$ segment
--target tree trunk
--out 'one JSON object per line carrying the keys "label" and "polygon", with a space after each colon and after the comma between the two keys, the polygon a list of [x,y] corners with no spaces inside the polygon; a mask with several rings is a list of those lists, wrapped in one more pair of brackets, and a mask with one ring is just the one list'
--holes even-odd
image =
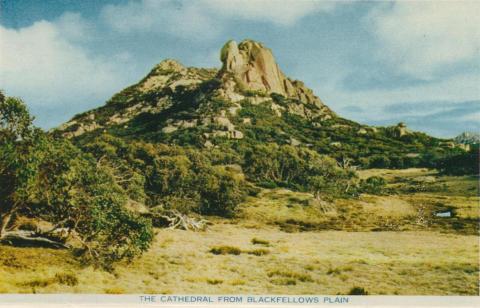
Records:
{"label": "tree trunk", "polygon": [[3,214],[0,215],[0,238],[2,238],[6,232],[7,228],[12,216],[12,214],[10,211],[9,213]]}
{"label": "tree trunk", "polygon": [[0,239],[0,243],[8,244],[13,246],[20,247],[42,247],[60,249],[66,249],[70,247],[69,245],[43,237],[39,236],[33,231],[18,230],[16,231],[11,231],[3,233],[3,235]]}

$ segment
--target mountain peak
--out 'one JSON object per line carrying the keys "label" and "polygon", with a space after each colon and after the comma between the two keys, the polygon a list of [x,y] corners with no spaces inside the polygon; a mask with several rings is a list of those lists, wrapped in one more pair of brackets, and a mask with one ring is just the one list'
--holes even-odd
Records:
{"label": "mountain peak", "polygon": [[224,80],[229,79],[233,79],[237,84],[241,88],[248,91],[261,92],[268,94],[275,93],[307,103],[311,103],[321,107],[325,106],[320,99],[314,95],[312,90],[306,87],[302,82],[288,78],[280,69],[273,55],[272,51],[261,43],[251,40],[245,40],[238,44],[234,41],[230,40],[222,48],[220,54],[220,58],[223,64],[218,76]]}
{"label": "mountain peak", "polygon": [[[315,96],[312,90],[306,87],[303,82],[287,78],[277,64],[271,50],[261,43],[250,40],[245,40],[238,44],[234,41],[228,41],[221,50],[220,55],[223,65],[221,69],[211,69],[187,67],[175,60],[167,59],[156,65],[143,79],[113,96],[104,107],[78,115],[59,129],[66,136],[75,137],[91,131],[122,125],[127,129],[130,121],[141,115],[153,118],[158,115],[159,121],[152,121],[157,128],[161,127],[160,131],[168,134],[178,130],[201,126],[207,135],[213,131],[213,136],[225,136],[236,139],[242,139],[244,134],[231,123],[239,110],[250,104],[257,105],[265,103],[271,109],[275,116],[282,117],[283,114],[294,114],[320,126],[322,122],[337,116]],[[226,131],[211,128],[212,125],[222,126]],[[219,101],[223,102],[224,106],[220,108]],[[245,117],[245,124],[250,120]]]}

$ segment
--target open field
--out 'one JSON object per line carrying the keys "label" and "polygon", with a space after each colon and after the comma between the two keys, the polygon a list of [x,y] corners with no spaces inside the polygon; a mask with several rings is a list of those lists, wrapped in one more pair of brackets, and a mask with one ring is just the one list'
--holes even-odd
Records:
{"label": "open field", "polygon": [[[2,247],[0,254],[0,292],[20,292],[63,293],[67,292],[108,293],[242,293],[256,294],[267,293],[290,294],[346,294],[354,286],[364,287],[370,294],[478,294],[478,238],[474,236],[443,234],[432,232],[353,232],[336,231],[287,233],[272,228],[252,229],[218,222],[205,232],[193,232],[177,230],[159,230],[152,249],[141,258],[128,265],[122,264],[112,273],[81,266],[66,252],[43,249]],[[214,254],[209,250],[224,247],[220,255]],[[261,244],[252,244],[254,238],[269,243]]]}
{"label": "open field", "polygon": [[[256,197],[250,197],[240,208],[240,215],[233,220],[212,218],[209,228],[202,232],[162,229],[156,229],[156,236],[151,249],[141,257],[129,264],[120,262],[112,273],[82,265],[67,251],[38,248],[17,248],[0,245],[0,293],[184,293],[313,294],[346,294],[354,287],[362,287],[371,294],[432,295],[478,295],[479,272],[478,197],[469,193],[478,179],[463,177],[440,177],[427,170],[416,170],[406,171],[385,171],[390,186],[410,185],[411,181],[431,182],[422,192],[404,192],[391,195],[363,195],[357,199],[338,200],[321,204],[315,203],[310,194],[296,193],[281,189],[264,191]],[[433,217],[434,212],[446,209],[452,210],[455,216],[448,218]],[[444,191],[438,192],[434,186],[446,184]],[[383,174],[380,169],[373,174]]]}

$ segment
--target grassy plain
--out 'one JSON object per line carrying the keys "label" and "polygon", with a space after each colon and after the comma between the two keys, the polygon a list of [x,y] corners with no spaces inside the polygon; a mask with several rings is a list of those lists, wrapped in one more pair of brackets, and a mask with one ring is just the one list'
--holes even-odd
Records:
{"label": "grassy plain", "polygon": [[[406,171],[378,170],[364,172],[359,176],[382,175],[399,193],[384,195],[363,195],[357,199],[316,202],[310,194],[291,192],[287,190],[266,190],[242,204],[238,217],[232,220],[212,218],[208,229],[202,232],[162,229],[157,229],[152,247],[146,254],[130,263],[119,263],[112,273],[82,265],[67,251],[38,248],[18,248],[0,245],[0,293],[137,293],[294,294],[347,294],[354,286],[363,288],[371,294],[432,295],[479,295],[479,239],[478,235],[479,201],[476,189],[478,179],[470,177],[440,177],[434,172],[421,169],[410,169]],[[436,211],[451,210],[455,216],[448,218],[435,217]]]}

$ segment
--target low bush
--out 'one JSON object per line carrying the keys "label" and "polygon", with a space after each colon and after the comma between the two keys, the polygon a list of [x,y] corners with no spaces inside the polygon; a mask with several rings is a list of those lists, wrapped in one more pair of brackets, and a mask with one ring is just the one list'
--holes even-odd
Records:
{"label": "low bush", "polygon": [[211,248],[209,252],[216,255],[228,255],[226,254],[235,255],[240,255],[242,252],[242,250],[236,247],[228,246],[219,246]]}
{"label": "low bush", "polygon": [[268,246],[270,245],[269,241],[261,239],[255,238],[254,237],[251,241],[252,244],[257,245],[261,245]]}
{"label": "low bush", "polygon": [[261,256],[266,255],[270,253],[270,251],[266,249],[256,249],[252,250],[246,251],[248,252],[246,253],[257,256]]}
{"label": "low bush", "polygon": [[462,153],[448,157],[438,160],[436,166],[443,174],[452,175],[478,175],[480,170],[480,157],[478,145],[473,147],[470,151]]}
{"label": "low bush", "polygon": [[365,193],[377,195],[381,195],[385,193],[387,183],[385,179],[381,177],[377,176],[373,176],[371,177],[370,177],[365,180],[361,180],[360,183],[359,191],[363,193]]}
{"label": "low bush", "polygon": [[78,283],[78,279],[74,274],[70,273],[57,273],[55,276],[54,280],[59,283],[65,285],[72,286],[76,286]]}
{"label": "low bush", "polygon": [[369,293],[362,287],[352,287],[348,293],[348,295],[368,295]]}

